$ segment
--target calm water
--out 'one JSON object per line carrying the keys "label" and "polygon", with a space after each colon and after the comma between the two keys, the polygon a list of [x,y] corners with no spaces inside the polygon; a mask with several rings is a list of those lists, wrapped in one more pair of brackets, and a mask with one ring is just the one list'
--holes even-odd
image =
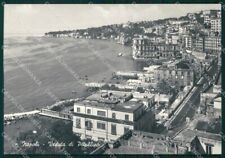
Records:
{"label": "calm water", "polygon": [[[136,66],[135,62],[131,59],[131,48],[120,45],[110,41],[73,39],[58,39],[35,37],[31,37],[25,38],[22,37],[18,38],[9,38],[5,39],[4,62],[4,87],[6,91],[6,94],[4,98],[4,107],[5,113],[9,113],[33,110],[33,109],[43,107],[54,103],[58,99],[64,99],[83,96],[86,92],[85,89],[84,82],[98,81],[109,81],[112,75],[112,72],[116,71],[135,70]],[[117,56],[121,52],[125,54],[122,58]]]}

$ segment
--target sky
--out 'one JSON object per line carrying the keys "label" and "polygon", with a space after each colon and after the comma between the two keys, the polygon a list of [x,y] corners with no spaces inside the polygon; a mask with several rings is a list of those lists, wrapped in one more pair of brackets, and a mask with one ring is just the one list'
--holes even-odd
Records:
{"label": "sky", "polygon": [[129,21],[133,22],[138,21],[153,20],[166,18],[173,17],[177,17],[196,12],[203,10],[214,9],[219,9],[221,8],[220,4],[116,4],[112,5],[102,4],[103,5],[95,4],[39,4],[6,4],[4,10],[4,36],[21,35],[42,35],[46,32],[53,31],[66,30],[83,29],[81,28],[95,27],[104,25],[125,23]]}

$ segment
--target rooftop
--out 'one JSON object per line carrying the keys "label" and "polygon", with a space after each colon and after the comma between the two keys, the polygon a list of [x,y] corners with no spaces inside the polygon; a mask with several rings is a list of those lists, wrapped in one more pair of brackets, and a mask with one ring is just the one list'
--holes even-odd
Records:
{"label": "rooftop", "polygon": [[132,131],[132,135],[128,138],[121,139],[119,140],[121,145],[119,147],[108,149],[104,152],[104,154],[108,154],[112,153],[119,154],[151,154],[155,153],[166,154],[174,154],[175,151],[173,146],[169,145],[169,141],[165,136],[160,134],[150,133],[139,131]]}
{"label": "rooftop", "polygon": [[187,61],[177,61],[173,62],[167,62],[160,66],[158,69],[175,69],[173,68],[180,69],[186,69],[186,70],[190,69],[190,68]]}
{"label": "rooftop", "polygon": [[180,62],[176,64],[177,69],[189,69],[189,67],[187,63],[185,62]]}
{"label": "rooftop", "polygon": [[143,104],[139,101],[135,101],[119,102],[111,103],[95,101],[85,100],[77,103],[75,104],[77,105],[92,107],[96,107],[104,109],[110,109],[114,111],[119,111],[123,112],[132,113],[138,109],[139,108],[143,106]]}
{"label": "rooftop", "polygon": [[132,95],[132,93],[130,92],[119,91],[107,90],[102,90],[100,91],[99,91],[86,98],[86,100],[95,101],[105,102],[112,103],[116,101],[118,101],[122,99],[124,99],[128,100]]}
{"label": "rooftop", "polygon": [[213,139],[211,140],[221,141],[221,136],[219,134],[215,134],[203,131],[195,130],[187,129],[177,135],[175,138],[175,140],[180,140],[184,142],[191,142],[191,140],[193,140],[196,136],[200,138]]}

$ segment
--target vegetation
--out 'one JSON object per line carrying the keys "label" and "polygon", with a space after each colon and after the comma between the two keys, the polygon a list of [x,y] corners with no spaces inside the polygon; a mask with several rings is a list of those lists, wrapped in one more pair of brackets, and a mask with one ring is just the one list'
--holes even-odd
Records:
{"label": "vegetation", "polygon": [[162,94],[176,94],[179,89],[178,87],[172,87],[169,83],[169,82],[165,80],[161,80],[157,83],[156,90],[156,91]]}
{"label": "vegetation", "polygon": [[209,121],[199,121],[196,126],[196,129],[202,131],[204,131],[212,133],[219,133],[221,130],[221,123],[222,125],[221,120],[221,118],[216,118],[214,119],[213,119]]}
{"label": "vegetation", "polygon": [[[36,129],[36,133],[35,134],[32,130],[22,133],[21,132],[19,136],[17,139],[17,143],[18,145],[22,150],[23,151],[28,154],[49,154],[51,153],[62,154],[66,152],[72,154],[78,154],[84,153],[78,145],[79,140],[80,142],[80,137],[76,136],[72,131],[72,122],[68,122],[59,120],[58,121],[48,124],[49,128],[47,129],[42,127],[42,124],[40,129]],[[51,146],[50,144],[52,143],[65,143],[65,146],[57,147]],[[33,144],[37,143],[40,145],[38,146],[27,146],[28,143]]]}
{"label": "vegetation", "polygon": [[[122,35],[123,34],[131,38],[135,37],[135,35],[145,35],[149,36],[149,37],[153,36],[157,36],[154,33],[146,34],[145,33],[143,29],[144,28],[148,28],[160,25],[165,25],[170,20],[188,20],[190,19],[186,16],[183,16],[179,18],[172,18],[160,19],[152,21],[144,21],[134,22],[130,22],[126,23],[129,25],[119,24],[107,25],[99,27],[94,27],[85,29],[71,30],[57,31],[53,31],[45,33],[45,35],[50,35],[55,36],[58,34],[66,34],[75,33],[80,36],[91,36],[92,39],[96,39],[98,37],[104,37],[108,39],[117,37]],[[196,20],[202,22],[202,18],[199,17],[197,13],[196,15],[198,16]]]}

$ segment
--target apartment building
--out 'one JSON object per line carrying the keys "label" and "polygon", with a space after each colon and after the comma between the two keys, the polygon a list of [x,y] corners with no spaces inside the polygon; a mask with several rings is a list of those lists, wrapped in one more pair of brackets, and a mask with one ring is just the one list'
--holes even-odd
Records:
{"label": "apartment building", "polygon": [[221,154],[222,152],[222,145],[221,136],[220,134],[216,134],[203,131],[197,130],[186,129],[175,137],[174,140],[181,141],[184,145],[186,142],[190,142],[190,140],[196,139],[196,141],[190,144],[189,149],[187,150],[192,150],[193,148],[197,149],[195,151],[199,153],[197,154],[210,154],[208,155],[215,154]]}
{"label": "apartment building", "polygon": [[211,32],[221,34],[221,18],[214,18],[210,20],[211,26]]}
{"label": "apartment building", "polygon": [[204,15],[203,19],[204,17],[204,24],[209,24],[210,22],[210,15]]}
{"label": "apartment building", "polygon": [[167,33],[165,36],[165,43],[168,44],[179,44],[180,38],[178,33]]}
{"label": "apartment building", "polygon": [[188,66],[189,65],[183,62],[179,62],[181,63],[178,63],[174,66],[163,65],[156,70],[158,71],[155,71],[155,77],[158,81],[161,80],[168,80],[168,81],[183,87],[193,85],[194,79],[194,71]]}
{"label": "apartment building", "polygon": [[221,37],[219,36],[208,36],[206,37],[205,38],[205,43],[204,50],[209,53],[211,54],[213,53],[217,53],[221,51]]}
{"label": "apartment building", "polygon": [[221,99],[221,85],[213,85],[213,91],[211,92],[201,93],[200,96],[200,107],[199,112],[208,116],[217,118],[221,117],[222,112],[221,111],[222,106]]}
{"label": "apartment building", "polygon": [[184,35],[183,38],[183,43],[184,47],[188,49],[192,49],[193,45],[193,40],[191,36],[189,35]]}
{"label": "apartment building", "polygon": [[134,59],[143,58],[173,58],[180,50],[180,46],[177,44],[167,44],[164,42],[153,42],[151,41],[147,38],[134,38],[133,41],[133,57]]}
{"label": "apartment building", "polygon": [[132,95],[128,93],[118,92],[98,92],[86,98],[86,100],[79,102],[74,104],[73,128],[73,132],[81,137],[81,139],[91,139],[97,141],[111,141],[115,140],[125,133],[129,130],[133,130],[136,129],[146,131],[150,131],[152,126],[154,122],[154,115],[152,111],[145,111],[146,107],[144,105],[141,101],[131,101]]}
{"label": "apartment building", "polygon": [[193,41],[193,46],[194,50],[201,52],[204,52],[204,37],[196,37]]}

